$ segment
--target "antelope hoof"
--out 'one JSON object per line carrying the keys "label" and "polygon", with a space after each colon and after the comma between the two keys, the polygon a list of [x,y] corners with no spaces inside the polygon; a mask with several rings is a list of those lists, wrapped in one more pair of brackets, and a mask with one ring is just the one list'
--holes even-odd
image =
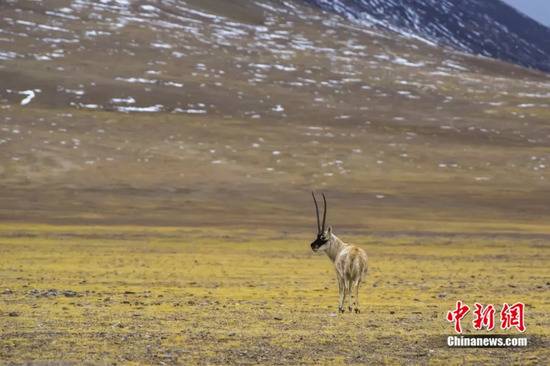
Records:
{"label": "antelope hoof", "polygon": [[344,308],[339,308],[338,311],[339,309],[339,313],[344,313],[344,311],[345,313]]}
{"label": "antelope hoof", "polygon": [[360,309],[359,308],[355,308],[355,313],[358,314],[360,313]]}

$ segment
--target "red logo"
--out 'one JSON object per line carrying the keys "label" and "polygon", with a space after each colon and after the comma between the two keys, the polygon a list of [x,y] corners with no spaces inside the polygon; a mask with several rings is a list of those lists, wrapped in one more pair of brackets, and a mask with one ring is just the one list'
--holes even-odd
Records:
{"label": "red logo", "polygon": [[524,332],[526,329],[524,322],[524,309],[525,305],[522,303],[517,303],[511,306],[505,303],[502,310],[500,314],[501,318],[501,329],[509,329],[514,327],[521,332]]}
{"label": "red logo", "polygon": [[[504,330],[515,328],[520,332],[524,332],[526,328],[524,320],[524,313],[525,305],[519,302],[511,305],[504,303],[500,314],[500,328]],[[478,303],[474,303],[475,309],[473,312],[473,329],[480,330],[486,328],[489,332],[495,328],[495,318],[496,308],[491,304],[484,306]],[[470,307],[459,300],[456,302],[455,309],[447,312],[446,318],[449,322],[454,323],[454,329],[456,333],[462,333],[462,327],[461,322],[470,311]]]}
{"label": "red logo", "polygon": [[473,323],[474,329],[480,330],[485,326],[489,331],[494,329],[494,325],[495,309],[491,303],[484,308],[481,304],[475,303],[476,310],[474,312],[475,317]]}
{"label": "red logo", "polygon": [[454,324],[455,332],[460,333],[462,333],[461,322],[460,324],[461,321],[469,311],[471,309],[466,305],[462,305],[462,303],[460,300],[456,302],[456,309],[453,311],[449,311],[447,314],[447,321],[452,322],[456,323]]}

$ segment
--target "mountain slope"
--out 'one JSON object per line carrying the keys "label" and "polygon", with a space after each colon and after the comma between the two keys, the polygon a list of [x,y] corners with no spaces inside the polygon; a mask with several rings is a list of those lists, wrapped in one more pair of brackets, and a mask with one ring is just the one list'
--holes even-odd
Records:
{"label": "mountain slope", "polygon": [[461,51],[494,58],[545,71],[550,71],[550,28],[542,25],[499,0],[341,0],[305,0],[308,2],[330,11],[344,15],[348,18],[365,24],[393,30],[408,36],[419,37],[428,41],[452,47]]}
{"label": "mountain slope", "polygon": [[550,207],[548,189],[550,153],[550,76],[513,65],[430,46],[377,28],[367,28],[299,1],[226,1],[218,0],[114,1],[62,0],[55,2],[0,2],[0,219],[62,222],[264,225],[304,228],[311,223],[310,189],[322,188],[335,203],[330,219],[350,227],[401,230],[438,227],[432,220],[529,223],[548,221]]}

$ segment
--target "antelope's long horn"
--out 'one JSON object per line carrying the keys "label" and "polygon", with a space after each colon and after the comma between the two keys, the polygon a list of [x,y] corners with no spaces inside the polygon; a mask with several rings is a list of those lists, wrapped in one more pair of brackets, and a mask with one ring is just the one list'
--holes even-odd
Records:
{"label": "antelope's long horn", "polygon": [[324,202],[324,211],[323,216],[322,229],[323,234],[325,229],[326,216],[327,210],[327,206],[326,199],[324,193],[322,193],[323,198]]}
{"label": "antelope's long horn", "polygon": [[312,196],[314,201],[316,212],[317,223],[318,233],[321,233],[320,219],[319,215],[319,211],[317,202],[314,194],[312,190]]}

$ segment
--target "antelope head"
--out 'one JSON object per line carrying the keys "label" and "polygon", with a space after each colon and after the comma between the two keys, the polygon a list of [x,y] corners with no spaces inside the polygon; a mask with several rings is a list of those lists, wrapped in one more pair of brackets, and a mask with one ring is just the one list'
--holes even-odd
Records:
{"label": "antelope head", "polygon": [[314,202],[316,211],[317,225],[318,230],[316,239],[311,243],[311,247],[314,252],[323,251],[328,248],[332,232],[330,225],[327,230],[325,229],[327,208],[326,199],[324,193],[322,194],[324,205],[322,225],[321,226],[320,220],[318,204],[315,197],[315,195],[312,191],[312,195]]}

